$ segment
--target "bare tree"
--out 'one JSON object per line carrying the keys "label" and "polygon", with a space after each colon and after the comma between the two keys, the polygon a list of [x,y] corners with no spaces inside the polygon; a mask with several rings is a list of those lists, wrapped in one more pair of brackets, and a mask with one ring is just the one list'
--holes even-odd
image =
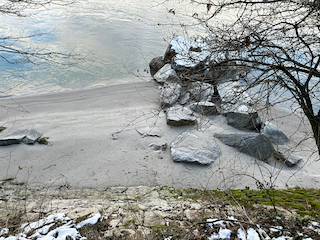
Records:
{"label": "bare tree", "polygon": [[247,70],[245,79],[247,88],[255,89],[260,98],[268,102],[270,96],[277,92],[279,96],[286,93],[287,97],[283,97],[277,101],[294,100],[310,122],[315,140],[320,154],[320,80],[320,23],[320,2],[316,0],[312,1],[306,0],[299,1],[293,0],[216,0],[200,1],[192,0],[191,2],[203,7],[204,14],[193,13],[192,17],[197,18],[199,26],[204,27],[208,33],[203,37],[210,46],[211,52],[211,66],[235,65]]}

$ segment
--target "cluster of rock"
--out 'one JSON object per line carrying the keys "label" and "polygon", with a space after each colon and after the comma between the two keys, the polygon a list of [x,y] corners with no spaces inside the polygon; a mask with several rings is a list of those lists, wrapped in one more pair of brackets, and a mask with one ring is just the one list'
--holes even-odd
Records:
{"label": "cluster of rock", "polygon": [[171,154],[174,161],[196,162],[202,164],[211,164],[222,154],[215,138],[227,145],[238,148],[242,152],[264,161],[274,156],[283,161],[289,166],[293,166],[302,160],[300,156],[292,151],[285,144],[290,140],[275,125],[269,122],[262,122],[257,112],[253,106],[253,101],[239,81],[239,70],[235,66],[214,64],[210,59],[209,46],[200,39],[190,42],[180,37],[174,37],[170,43],[164,55],[153,59],[149,62],[151,76],[162,86],[160,105],[166,113],[167,124],[174,126],[196,125],[198,116],[224,115],[229,125],[244,132],[240,133],[228,134],[215,134],[214,136],[195,130],[182,134],[171,145]]}

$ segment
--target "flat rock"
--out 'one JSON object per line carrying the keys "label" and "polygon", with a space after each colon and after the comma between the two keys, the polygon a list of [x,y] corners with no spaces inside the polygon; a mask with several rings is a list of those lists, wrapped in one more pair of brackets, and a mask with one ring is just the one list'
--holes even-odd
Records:
{"label": "flat rock", "polygon": [[270,122],[266,121],[268,122],[263,123],[260,132],[268,137],[270,137],[269,138],[273,144],[278,145],[282,145],[288,142],[289,142],[289,140],[285,134],[276,126]]}
{"label": "flat rock", "polygon": [[247,154],[256,158],[260,160],[265,160],[270,157],[274,155],[275,151],[270,139],[264,135],[259,133],[245,133],[243,134],[216,134],[215,137],[217,138],[225,144],[229,146],[236,147],[240,150],[239,151]]}
{"label": "flat rock", "polygon": [[192,115],[193,113],[189,108],[181,106],[182,105],[176,105],[178,106],[171,107],[167,109],[166,113],[167,123],[168,125],[177,126],[192,125],[196,125],[197,123],[196,117]]}
{"label": "flat rock", "polygon": [[3,136],[0,139],[0,146],[5,146],[15,144],[19,144],[22,142],[26,144],[33,144],[43,135],[34,129],[27,129],[25,130],[21,130],[14,132],[14,133]]}
{"label": "flat rock", "polygon": [[166,82],[172,82],[179,81],[179,77],[177,75],[176,71],[172,69],[171,64],[167,63],[169,64],[166,64],[153,76],[154,78],[157,82],[162,84]]}
{"label": "flat rock", "polygon": [[165,225],[165,221],[164,218],[170,214],[160,211],[153,210],[151,211],[146,211],[144,215],[144,226],[149,227],[153,227],[158,226]]}
{"label": "flat rock", "polygon": [[184,134],[179,135],[177,139],[171,144],[171,155],[174,161],[179,162],[183,162],[196,163],[206,165],[213,163],[221,154],[220,148],[216,142],[211,134],[200,132],[196,130],[191,131],[183,133]]}

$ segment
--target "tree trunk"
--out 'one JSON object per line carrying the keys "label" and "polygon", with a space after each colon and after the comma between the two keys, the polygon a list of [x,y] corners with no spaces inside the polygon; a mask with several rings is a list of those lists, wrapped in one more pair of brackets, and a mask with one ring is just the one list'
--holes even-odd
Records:
{"label": "tree trunk", "polygon": [[320,109],[317,116],[310,117],[312,116],[307,116],[312,127],[313,135],[314,135],[314,139],[315,139],[318,150],[318,152],[320,157]]}

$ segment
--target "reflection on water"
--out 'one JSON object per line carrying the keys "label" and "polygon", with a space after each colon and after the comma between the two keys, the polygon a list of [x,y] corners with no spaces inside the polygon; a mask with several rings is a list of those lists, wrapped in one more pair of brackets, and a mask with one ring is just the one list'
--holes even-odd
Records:
{"label": "reflection on water", "polygon": [[[54,6],[45,11],[41,11],[29,18],[18,18],[4,15],[0,17],[2,25],[0,31],[1,36],[21,36],[31,34],[41,34],[31,39],[24,39],[23,46],[28,47],[48,48],[54,51],[80,53],[86,56],[86,62],[80,64],[80,68],[68,68],[64,66],[53,66],[49,64],[32,65],[24,63],[12,65],[0,60],[1,80],[0,87],[2,96],[12,94],[17,95],[32,94],[41,92],[56,91],[117,83],[123,81],[139,80],[129,73],[139,70],[139,74],[143,77],[150,77],[143,69],[148,69],[148,63],[152,58],[163,54],[168,43],[163,38],[170,38],[173,33],[182,33],[182,29],[177,23],[191,20],[185,16],[197,7],[186,3],[169,1],[169,3],[157,4],[152,0],[87,0],[68,6]],[[175,9],[175,15],[167,11],[171,8]],[[200,14],[207,14],[204,8],[199,11]]]}

